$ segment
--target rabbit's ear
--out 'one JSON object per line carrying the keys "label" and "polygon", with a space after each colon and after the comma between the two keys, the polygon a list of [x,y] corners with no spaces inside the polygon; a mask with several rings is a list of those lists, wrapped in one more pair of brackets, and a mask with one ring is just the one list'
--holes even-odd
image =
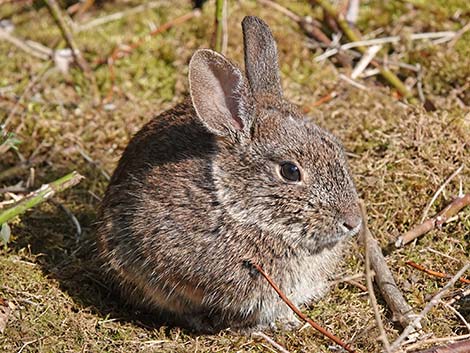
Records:
{"label": "rabbit's ear", "polygon": [[248,96],[248,90],[242,72],[221,55],[209,49],[200,49],[195,52],[191,59],[189,66],[189,77],[190,93],[193,104],[198,116],[207,128],[216,135],[223,136],[231,135],[240,133],[245,134],[249,134],[252,120],[251,113],[251,101]]}
{"label": "rabbit's ear", "polygon": [[242,22],[242,26],[244,41],[245,63],[245,69],[248,80],[252,90],[253,94],[269,94],[280,98],[282,95],[282,89],[281,85],[276,44],[272,34],[267,24],[259,18],[254,16],[246,16]]}

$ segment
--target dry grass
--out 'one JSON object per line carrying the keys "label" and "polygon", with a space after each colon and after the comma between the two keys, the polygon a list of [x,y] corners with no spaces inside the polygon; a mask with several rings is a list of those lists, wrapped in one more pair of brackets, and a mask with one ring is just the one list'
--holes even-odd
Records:
{"label": "dry grass", "polygon": [[[147,41],[144,45],[115,65],[117,88],[110,110],[94,107],[87,81],[76,67],[64,75],[0,40],[0,116],[6,116],[16,104],[17,110],[10,120],[9,128],[22,141],[18,151],[25,157],[35,156],[36,187],[74,169],[87,177],[86,181],[56,198],[76,215],[84,229],[84,236],[77,242],[73,225],[63,211],[52,203],[44,204],[15,221],[12,228],[14,240],[0,251],[0,295],[17,305],[5,333],[0,339],[0,350],[13,353],[24,347],[23,352],[138,352],[268,352],[271,348],[267,343],[225,332],[211,336],[196,336],[176,328],[153,328],[151,318],[124,306],[96,277],[87,255],[88,240],[92,238],[93,224],[98,201],[94,195],[102,196],[107,182],[102,172],[111,173],[129,138],[150,118],[181,100],[187,88],[187,63],[195,48],[208,46],[212,33],[213,7],[211,2],[200,17]],[[435,230],[403,249],[392,251],[388,245],[399,235],[418,222],[427,203],[443,181],[464,162],[464,169],[432,207],[430,215],[439,210],[458,192],[460,180],[465,191],[470,192],[470,33],[465,34],[453,47],[404,42],[393,46],[393,59],[422,64],[424,93],[438,107],[435,112],[402,106],[383,84],[372,78],[362,82],[370,88],[364,92],[338,79],[338,70],[329,63],[318,64],[313,61],[314,53],[305,47],[305,38],[296,25],[278,13],[258,7],[251,1],[232,2],[230,11],[228,56],[242,64],[240,21],[245,14],[258,14],[270,24],[279,44],[285,92],[290,98],[302,106],[308,106],[335,88],[339,97],[309,112],[313,119],[339,136],[353,155],[351,162],[359,192],[366,201],[371,229],[388,253],[388,262],[409,303],[419,311],[433,293],[445,283],[406,266],[404,261],[411,260],[450,274],[457,272],[470,253],[470,213],[467,209],[441,230]],[[364,34],[381,28],[381,35],[457,29],[470,21],[470,6],[467,0],[397,1],[383,2],[373,0],[362,2],[359,25]],[[378,334],[366,292],[348,284],[338,283],[326,298],[307,310],[312,318],[363,352],[379,352]],[[76,39],[90,63],[110,53],[116,43],[128,43],[148,33],[148,23],[160,24],[189,10],[187,1],[163,1],[160,8],[80,33]],[[51,46],[63,46],[59,32],[44,7],[27,8],[11,3],[0,7],[0,18],[10,18],[15,25],[17,35]],[[330,343],[309,328],[299,332],[278,332],[269,334],[291,352],[328,352]],[[453,312],[439,305],[428,316],[424,331],[437,336],[464,334],[466,329]],[[363,252],[355,241],[338,278],[363,272]],[[131,1],[103,2],[84,16],[89,19],[133,6]],[[97,82],[103,97],[109,91],[110,83],[106,66],[95,68]],[[0,158],[0,170],[19,164],[18,154],[11,151]],[[385,329],[393,339],[399,332],[384,305]],[[296,2],[291,8],[303,15],[313,12],[306,2]],[[3,182],[0,188],[27,179],[29,170]],[[462,304],[456,308],[470,321],[470,309]],[[401,70],[401,76],[404,80],[414,74]],[[87,161],[82,154],[92,157],[94,164]],[[25,92],[32,79],[36,83]]]}

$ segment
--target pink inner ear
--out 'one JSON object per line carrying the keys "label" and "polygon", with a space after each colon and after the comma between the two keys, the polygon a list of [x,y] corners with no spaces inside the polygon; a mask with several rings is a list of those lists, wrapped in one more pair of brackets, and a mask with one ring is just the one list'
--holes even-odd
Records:
{"label": "pink inner ear", "polygon": [[223,70],[221,71],[217,70],[216,73],[220,81],[220,85],[223,91],[225,104],[229,111],[233,120],[232,123],[234,128],[239,131],[243,130],[244,125],[241,116],[242,103],[241,94],[241,76],[232,70]]}
{"label": "pink inner ear", "polygon": [[240,131],[243,129],[243,125],[241,119],[237,117],[234,117],[234,128]]}

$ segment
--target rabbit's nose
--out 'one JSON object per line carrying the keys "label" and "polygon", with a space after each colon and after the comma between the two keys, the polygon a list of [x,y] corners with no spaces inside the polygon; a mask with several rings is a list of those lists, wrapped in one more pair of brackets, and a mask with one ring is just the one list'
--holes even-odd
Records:
{"label": "rabbit's nose", "polygon": [[347,232],[349,232],[355,230],[359,230],[362,220],[362,219],[359,213],[354,209],[350,211],[343,214],[341,226]]}

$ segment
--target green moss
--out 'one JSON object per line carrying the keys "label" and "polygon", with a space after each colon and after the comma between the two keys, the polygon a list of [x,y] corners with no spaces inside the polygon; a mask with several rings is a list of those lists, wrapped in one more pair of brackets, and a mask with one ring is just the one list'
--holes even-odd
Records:
{"label": "green moss", "polygon": [[[76,41],[91,65],[102,97],[108,96],[112,84],[108,66],[95,64],[106,57],[118,46],[142,41],[141,46],[115,62],[115,90],[106,106],[94,106],[89,80],[73,65],[67,74],[48,69],[45,63],[4,42],[0,42],[0,114],[6,115],[33,80],[37,81],[23,98],[9,127],[22,142],[18,151],[26,158],[33,156],[40,161],[35,166],[35,188],[75,168],[88,177],[79,185],[55,199],[69,208],[85,231],[77,245],[75,230],[67,215],[53,204],[46,204],[25,214],[12,228],[14,239],[7,249],[0,249],[0,295],[17,305],[4,335],[0,337],[0,351],[17,351],[27,342],[24,352],[53,352],[98,350],[104,352],[153,352],[222,351],[263,352],[267,350],[265,342],[226,332],[211,336],[195,336],[179,329],[155,328],[116,298],[99,278],[87,254],[99,203],[107,184],[104,172],[111,173],[130,137],[151,117],[181,100],[187,89],[187,64],[195,48],[210,46],[214,9],[213,3],[209,3],[201,16],[156,36],[149,36],[150,25],[157,26],[190,10],[188,1],[179,1],[76,34]],[[393,45],[386,49],[390,59],[423,66],[423,92],[437,107],[436,113],[402,106],[376,78],[361,80],[368,90],[359,90],[338,78],[338,73],[349,73],[328,63],[316,63],[297,25],[283,15],[253,2],[230,2],[228,56],[241,65],[243,61],[240,21],[245,14],[257,14],[268,21],[278,42],[284,90],[287,96],[306,109],[315,121],[341,138],[351,156],[350,162],[360,195],[367,203],[370,230],[384,247],[420,221],[424,207],[445,179],[464,162],[466,167],[431,207],[429,216],[439,211],[458,193],[460,180],[464,190],[470,190],[469,148],[463,143],[470,135],[470,123],[464,105],[470,106],[468,83],[470,75],[470,33],[466,33],[452,46],[418,42]],[[459,263],[468,261],[470,218],[468,208],[459,214],[459,219],[420,238],[415,245],[388,253],[388,264],[410,304],[419,311],[445,281],[433,278],[404,264],[411,259],[428,268],[452,274],[459,270]],[[362,2],[358,27],[364,35],[380,29],[378,36],[458,29],[469,20],[470,8],[466,0],[370,1]],[[355,286],[340,281],[324,299],[304,311],[343,339],[352,339],[359,352],[379,351],[378,335],[367,295]],[[19,5],[9,3],[0,8],[2,18],[11,18],[16,27],[14,35],[38,41],[55,48],[65,47],[60,34],[44,7],[19,9]],[[268,333],[291,352],[313,351],[329,352],[329,342],[311,329],[301,331]],[[462,326],[454,314],[442,307],[437,307],[429,315],[425,331],[439,337],[458,333]],[[364,258],[361,247],[354,242],[337,279],[363,272]],[[101,2],[84,15],[83,21],[126,9],[139,2]],[[321,16],[318,7],[312,8],[308,1],[294,2],[284,1],[284,5],[303,15]],[[392,339],[400,332],[379,293],[387,333]],[[1,168],[18,163],[18,156],[11,151],[0,159]],[[312,108],[312,104],[333,91],[337,93],[336,98]],[[5,182],[0,187],[27,180],[29,171]],[[413,79],[413,72],[399,70],[402,79]],[[459,20],[450,19],[461,8]]]}

